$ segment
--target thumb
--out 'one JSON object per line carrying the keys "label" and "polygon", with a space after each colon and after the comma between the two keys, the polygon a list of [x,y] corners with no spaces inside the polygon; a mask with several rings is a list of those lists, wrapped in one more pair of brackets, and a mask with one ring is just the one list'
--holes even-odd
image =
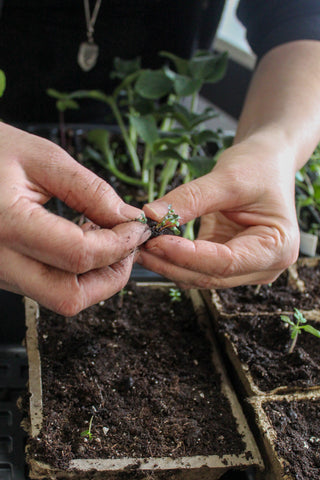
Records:
{"label": "thumb", "polygon": [[171,205],[175,211],[179,215],[181,219],[180,223],[183,224],[200,216],[220,210],[225,210],[235,205],[236,199],[236,193],[233,188],[229,188],[224,176],[217,172],[215,175],[214,170],[206,175],[176,188],[161,198],[156,200],[152,203],[146,204],[143,208],[145,215],[155,220],[162,218],[168,211],[168,205]]}

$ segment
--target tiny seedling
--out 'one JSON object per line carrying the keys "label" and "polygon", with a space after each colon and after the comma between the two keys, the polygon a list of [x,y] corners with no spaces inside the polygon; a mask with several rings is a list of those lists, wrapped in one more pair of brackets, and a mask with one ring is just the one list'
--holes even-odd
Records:
{"label": "tiny seedling", "polygon": [[172,303],[173,302],[180,302],[181,300],[181,291],[178,289],[174,288],[170,288],[169,291],[169,295]]}
{"label": "tiny seedling", "polygon": [[179,221],[181,217],[175,213],[174,209],[171,204],[169,205],[168,206],[168,212],[157,224],[155,228],[158,232],[160,232],[165,229],[169,229],[176,235],[180,235],[180,231],[178,227],[180,226],[180,225]]}
{"label": "tiny seedling", "polygon": [[294,318],[296,319],[296,323],[287,316],[285,315],[281,315],[281,320],[290,326],[292,343],[289,349],[289,353],[292,353],[296,345],[298,336],[303,331],[305,331],[319,338],[320,338],[320,331],[311,326],[307,324],[307,321],[299,310],[295,308]]}
{"label": "tiny seedling", "polygon": [[89,428],[81,432],[80,436],[88,438],[90,442],[93,438],[92,429],[93,415],[92,415],[89,422]]}
{"label": "tiny seedling", "polygon": [[134,220],[137,221],[141,223],[145,224],[147,223],[147,219],[144,213],[143,211],[139,217]]}

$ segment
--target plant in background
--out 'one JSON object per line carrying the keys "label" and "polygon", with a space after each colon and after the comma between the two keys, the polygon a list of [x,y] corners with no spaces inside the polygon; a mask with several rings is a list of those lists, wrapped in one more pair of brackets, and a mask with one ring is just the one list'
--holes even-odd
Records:
{"label": "plant in background", "polygon": [[292,341],[291,345],[289,349],[289,353],[292,353],[297,343],[298,335],[305,331],[319,338],[320,338],[320,331],[311,326],[307,324],[307,320],[306,320],[301,312],[295,307],[294,319],[297,321],[295,322],[286,315],[281,315],[281,320],[290,326],[291,336]]}
{"label": "plant in background", "polygon": [[297,215],[300,227],[302,230],[319,236],[320,226],[320,143],[319,143],[309,160],[296,174],[296,205]]}
{"label": "plant in background", "polygon": [[92,431],[92,424],[94,415],[92,415],[89,422],[89,426],[88,429],[85,430],[80,433],[80,436],[83,437],[88,438],[89,442],[90,441],[93,439],[93,435],[91,429]]}
{"label": "plant in background", "polygon": [[[170,189],[174,177],[185,183],[210,171],[214,166],[216,159],[213,155],[205,155],[203,148],[208,142],[214,142],[218,148],[224,148],[222,131],[214,131],[203,128],[204,123],[218,114],[211,108],[207,108],[202,112],[197,112],[197,100],[199,91],[204,84],[216,82],[222,78],[226,70],[227,60],[226,53],[218,55],[208,51],[198,51],[191,59],[187,60],[167,52],[160,52],[161,56],[167,59],[168,64],[159,69],[143,69],[139,58],[131,60],[115,59],[111,77],[119,81],[110,96],[99,90],[77,91],[67,94],[51,89],[47,92],[57,99],[57,107],[59,111],[66,108],[77,108],[79,99],[88,98],[105,103],[111,110],[121,133],[128,159],[124,172],[123,149],[119,148],[119,141],[105,129],[92,130],[88,135],[90,145],[86,151],[86,156],[98,163],[124,183],[141,188],[146,192],[146,200],[150,202],[164,195]],[[186,237],[193,239],[193,230],[191,222],[184,232]],[[138,147],[141,143],[145,144],[142,157],[137,154]]]}
{"label": "plant in background", "polygon": [[6,87],[6,80],[5,73],[0,68],[0,97],[2,97]]}

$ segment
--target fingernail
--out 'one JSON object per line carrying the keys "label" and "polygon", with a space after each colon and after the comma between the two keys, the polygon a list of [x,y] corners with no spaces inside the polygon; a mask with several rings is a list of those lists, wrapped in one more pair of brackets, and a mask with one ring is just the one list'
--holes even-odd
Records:
{"label": "fingernail", "polygon": [[149,204],[144,205],[144,210],[147,216],[154,219],[159,218],[161,218],[168,213],[168,205],[166,202],[160,201],[156,201]]}

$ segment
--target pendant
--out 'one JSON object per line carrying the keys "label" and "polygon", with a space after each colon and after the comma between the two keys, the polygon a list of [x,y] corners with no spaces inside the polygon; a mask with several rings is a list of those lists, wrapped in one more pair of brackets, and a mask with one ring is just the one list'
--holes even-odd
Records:
{"label": "pendant", "polygon": [[83,42],[81,43],[79,48],[77,60],[78,60],[78,64],[83,71],[90,71],[96,64],[99,52],[99,47],[93,41],[91,42]]}

